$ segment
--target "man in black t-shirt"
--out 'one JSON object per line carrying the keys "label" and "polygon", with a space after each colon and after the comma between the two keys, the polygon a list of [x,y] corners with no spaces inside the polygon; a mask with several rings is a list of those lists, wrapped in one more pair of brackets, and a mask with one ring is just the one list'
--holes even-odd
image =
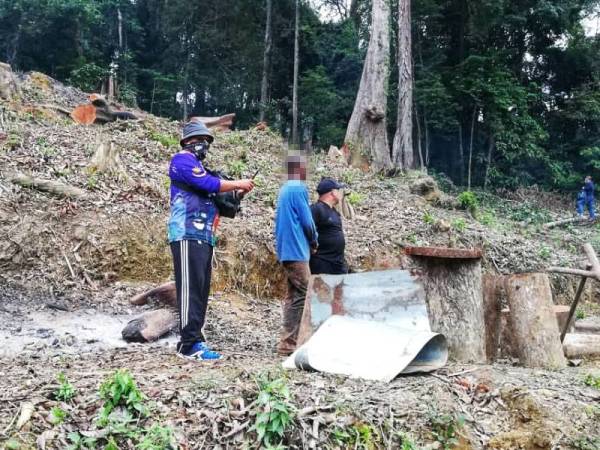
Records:
{"label": "man in black t-shirt", "polygon": [[310,260],[310,268],[312,274],[344,274],[349,272],[344,258],[345,240],[342,225],[341,215],[334,208],[342,199],[343,192],[340,190],[347,187],[331,178],[323,178],[316,189],[319,195],[319,200],[311,206],[311,210],[318,234],[318,247],[316,253],[312,254]]}

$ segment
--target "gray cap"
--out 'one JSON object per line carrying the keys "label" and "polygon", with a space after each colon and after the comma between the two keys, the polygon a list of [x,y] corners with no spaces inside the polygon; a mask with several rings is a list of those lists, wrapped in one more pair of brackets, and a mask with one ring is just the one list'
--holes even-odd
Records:
{"label": "gray cap", "polygon": [[182,133],[182,137],[180,143],[183,147],[183,142],[187,139],[196,136],[206,136],[210,144],[214,141],[214,137],[210,131],[205,124],[199,121],[191,121],[186,124],[183,129]]}

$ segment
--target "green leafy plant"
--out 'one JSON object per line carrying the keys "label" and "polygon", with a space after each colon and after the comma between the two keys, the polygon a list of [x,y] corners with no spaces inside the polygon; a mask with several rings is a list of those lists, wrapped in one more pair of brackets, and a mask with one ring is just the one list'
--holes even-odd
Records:
{"label": "green leafy plant", "polygon": [[93,190],[97,187],[98,183],[98,176],[96,172],[91,172],[93,173],[89,173],[87,179],[86,184],[87,188]]}
{"label": "green leafy plant", "polygon": [[57,376],[57,380],[59,383],[59,388],[55,391],[54,396],[57,400],[67,401],[71,400],[74,396],[76,392],[74,387],[67,379],[64,373],[60,372]]}
{"label": "green leafy plant", "polygon": [[598,376],[591,374],[587,374],[584,380],[584,382],[586,385],[600,390],[600,376]]}
{"label": "green leafy plant", "polygon": [[148,410],[144,403],[146,399],[145,395],[140,391],[132,375],[125,369],[120,369],[102,383],[99,390],[100,398],[105,402],[101,409],[98,421],[101,426],[107,425],[110,414],[118,406],[124,407],[133,414],[144,416],[148,415]]}
{"label": "green leafy plant", "polygon": [[428,418],[434,439],[439,442],[444,450],[449,450],[458,444],[458,432],[464,425],[464,418],[461,416],[455,417],[454,415],[446,414],[440,414],[435,411],[430,411],[428,414]]}
{"label": "green leafy plant", "polygon": [[138,450],[162,450],[175,448],[173,444],[174,434],[172,428],[158,424],[154,424],[145,430],[136,448]]}
{"label": "green leafy plant", "polygon": [[463,232],[466,228],[466,222],[463,218],[460,218],[453,220],[452,225],[453,229],[454,229],[459,232]]}
{"label": "green leafy plant", "polygon": [[233,177],[237,178],[241,178],[246,170],[247,168],[246,164],[241,160],[233,160],[235,161],[231,161],[228,165],[228,174]]}
{"label": "green leafy plant", "polygon": [[476,215],[479,204],[478,200],[476,196],[473,192],[469,191],[465,191],[458,195],[458,201],[462,208],[468,210],[472,215]]}
{"label": "green leafy plant", "polygon": [[426,211],[423,216],[423,222],[426,224],[430,225],[434,223],[435,221],[435,217],[430,211]]}
{"label": "green leafy plant", "polygon": [[549,259],[551,255],[551,250],[550,248],[546,246],[542,246],[539,251],[538,253],[540,257],[541,258],[545,260]]}
{"label": "green leafy plant", "polygon": [[284,433],[293,420],[294,409],[290,402],[291,395],[285,379],[281,378],[272,379],[267,375],[263,375],[256,380],[259,388],[257,402],[256,419],[252,429],[256,430],[259,441],[263,442],[265,446],[270,447],[274,445],[280,445],[283,439]]}
{"label": "green leafy plant", "polygon": [[68,417],[68,413],[66,411],[59,407],[53,407],[50,412],[49,419],[50,423],[54,424],[52,425],[57,425],[63,423],[66,419]]}
{"label": "green leafy plant", "polygon": [[361,204],[364,200],[364,196],[360,194],[357,192],[351,192],[350,194],[346,196],[347,201],[353,206],[356,206]]}
{"label": "green leafy plant", "polygon": [[179,146],[179,141],[178,137],[161,133],[154,131],[150,132],[150,138],[155,141],[160,143],[166,148]]}
{"label": "green leafy plant", "polygon": [[585,318],[586,316],[585,312],[582,310],[578,309],[576,312],[576,319],[581,320]]}
{"label": "green leafy plant", "polygon": [[490,210],[485,210],[484,212],[478,215],[477,219],[482,225],[489,226],[493,226],[497,223],[497,219],[495,214],[494,211]]}
{"label": "green leafy plant", "polygon": [[574,449],[581,450],[598,450],[600,447],[600,439],[593,437],[582,437],[572,441],[572,445]]}

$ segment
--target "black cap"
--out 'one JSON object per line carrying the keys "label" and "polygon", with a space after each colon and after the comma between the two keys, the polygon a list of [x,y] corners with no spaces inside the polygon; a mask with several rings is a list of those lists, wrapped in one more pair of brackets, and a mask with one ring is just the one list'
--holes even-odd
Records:
{"label": "black cap", "polygon": [[346,184],[340,183],[332,178],[323,178],[319,183],[316,189],[319,195],[323,195],[335,189],[341,189],[349,187]]}

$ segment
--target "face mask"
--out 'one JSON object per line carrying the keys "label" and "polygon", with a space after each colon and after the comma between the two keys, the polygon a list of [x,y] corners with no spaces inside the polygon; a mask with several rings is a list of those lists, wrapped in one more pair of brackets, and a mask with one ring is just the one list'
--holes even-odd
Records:
{"label": "face mask", "polygon": [[209,148],[209,144],[206,142],[200,142],[196,143],[189,144],[183,147],[183,149],[190,152],[194,154],[198,160],[202,161],[206,158]]}

